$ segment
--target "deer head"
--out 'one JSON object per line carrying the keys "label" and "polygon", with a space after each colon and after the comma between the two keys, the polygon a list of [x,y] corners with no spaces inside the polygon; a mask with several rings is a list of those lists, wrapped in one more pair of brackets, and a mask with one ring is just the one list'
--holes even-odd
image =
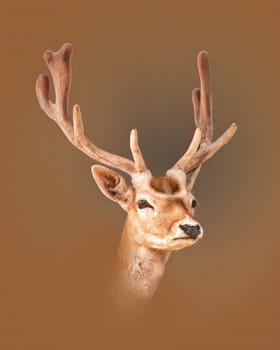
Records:
{"label": "deer head", "polygon": [[238,128],[234,122],[221,137],[213,141],[212,99],[210,85],[210,70],[208,53],[204,51],[200,52],[197,60],[200,79],[200,88],[193,90],[192,97],[194,109],[195,130],[193,138],[186,152],[164,176],[158,177],[153,176],[146,166],[138,141],[137,131],[133,129],[130,135],[130,145],[133,161],[111,153],[101,149],[92,143],[85,135],[81,111],[79,105],[74,105],[72,118],[68,113],[68,104],[71,80],[71,58],[73,49],[71,44],[64,44],[58,52],[45,51],[44,59],[50,71],[53,80],[55,91],[55,104],[49,100],[49,81],[47,75],[40,75],[36,83],[36,93],[40,106],[47,115],[56,122],[71,143],[95,161],[129,174],[131,178],[131,184],[127,184],[123,176],[109,168],[99,165],[93,165],[92,170],[93,176],[102,193],[110,199],[118,203],[128,214],[128,220],[131,230],[130,240],[140,247],[165,251],[177,250],[192,245],[202,237],[203,233],[202,227],[194,218],[196,200],[192,194],[192,189],[203,164],[226,144],[230,141]]}
{"label": "deer head", "polygon": [[93,176],[97,184],[106,197],[117,202],[128,214],[128,221],[136,228],[134,231],[133,240],[140,245],[149,248],[167,250],[175,250],[190,246],[203,236],[202,226],[194,219],[194,209],[196,205],[196,200],[191,193],[191,186],[188,185],[187,176],[181,169],[170,169],[165,176],[159,177],[153,177],[148,169],[144,171],[136,174],[132,177],[132,183],[129,187],[125,182],[125,179],[118,173],[102,166],[96,165],[92,167]]}

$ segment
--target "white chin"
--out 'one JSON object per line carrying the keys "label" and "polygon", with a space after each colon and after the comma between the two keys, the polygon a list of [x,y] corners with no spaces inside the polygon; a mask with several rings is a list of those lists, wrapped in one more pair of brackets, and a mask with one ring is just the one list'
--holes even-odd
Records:
{"label": "white chin", "polygon": [[170,250],[179,250],[184,248],[189,247],[195,244],[198,240],[199,239],[187,239],[183,238],[181,239],[177,239],[170,242]]}
{"label": "white chin", "polygon": [[195,244],[199,239],[187,239],[184,238],[180,239],[174,239],[167,242],[168,241],[164,241],[160,245],[158,241],[157,243],[150,242],[150,247],[155,249],[168,250],[172,251],[179,250],[189,247]]}
{"label": "white chin", "polygon": [[145,246],[145,247],[150,248],[161,250],[179,250],[194,245],[202,236],[202,235],[197,237],[196,239],[187,238],[183,237],[181,238],[179,237],[174,239],[160,238],[152,235],[146,234],[145,235],[136,237],[136,240],[139,244]]}

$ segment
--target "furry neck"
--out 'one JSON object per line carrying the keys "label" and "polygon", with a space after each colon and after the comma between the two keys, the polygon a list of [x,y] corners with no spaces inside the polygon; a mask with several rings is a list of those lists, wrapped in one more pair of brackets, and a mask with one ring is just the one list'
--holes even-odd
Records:
{"label": "furry neck", "polygon": [[118,251],[118,266],[119,282],[121,290],[121,295],[129,297],[134,297],[144,299],[148,299],[154,294],[159,283],[163,275],[167,261],[171,253],[172,252],[150,248],[140,245],[132,238],[137,234],[137,229],[133,221],[128,217],[126,221]]}

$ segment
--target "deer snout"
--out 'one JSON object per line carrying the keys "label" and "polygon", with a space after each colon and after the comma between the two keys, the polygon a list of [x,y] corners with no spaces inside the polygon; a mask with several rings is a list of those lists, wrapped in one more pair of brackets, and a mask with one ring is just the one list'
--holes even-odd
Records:
{"label": "deer snout", "polygon": [[193,225],[185,224],[181,225],[183,224],[179,225],[180,229],[187,235],[191,238],[195,239],[201,232],[201,226],[199,224]]}

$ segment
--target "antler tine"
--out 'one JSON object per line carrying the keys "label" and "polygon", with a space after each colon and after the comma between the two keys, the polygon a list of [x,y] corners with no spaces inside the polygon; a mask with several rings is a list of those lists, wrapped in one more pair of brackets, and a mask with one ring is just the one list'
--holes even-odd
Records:
{"label": "antler tine", "polygon": [[[214,142],[212,142],[213,136],[213,126],[212,103],[212,95],[210,85],[210,62],[208,53],[205,51],[201,51],[198,55],[197,61],[200,79],[200,89],[197,88],[192,91],[192,99],[194,111],[194,117],[196,128],[200,128],[201,132],[199,142],[197,145],[198,140],[198,136],[194,136],[190,147],[183,156],[173,167],[184,170],[186,173],[191,172],[192,180],[192,184],[194,183],[194,179],[198,176],[202,164],[216,153],[220,149],[229,142],[237,130],[237,125],[234,123],[227,129],[225,133]],[[193,170],[197,170],[194,175]]]}
{"label": "antler tine", "polygon": [[200,127],[199,127],[197,128],[196,128],[193,138],[189,147],[185,153],[180,159],[174,166],[174,168],[183,169],[188,162],[192,159],[195,153],[196,153],[201,141],[201,137],[202,135]]}
{"label": "antler tine", "polygon": [[80,150],[93,159],[101,163],[121,170],[129,174],[129,175],[133,175],[136,171],[135,164],[130,160],[114,154],[108,152],[101,149],[97,146],[90,142],[90,141],[86,136],[84,132],[83,120],[81,113],[80,106],[76,104],[73,108],[73,122],[74,136],[74,140],[73,144]]}
{"label": "antler tine", "polygon": [[200,118],[200,90],[199,88],[195,88],[192,92],[192,98],[194,113],[194,119],[196,128],[201,127]]}
{"label": "antler tine", "polygon": [[138,133],[136,129],[132,129],[130,135],[130,146],[133,157],[135,163],[135,167],[137,172],[143,172],[147,170],[147,169],[144,158],[141,151],[138,140]]}
{"label": "antler tine", "polygon": [[55,89],[55,103],[52,103],[49,99],[49,79],[47,75],[40,75],[37,80],[36,85],[36,92],[40,107],[41,107],[50,118],[56,121],[70,142],[73,142],[73,133],[72,126],[67,114],[67,109],[69,97],[69,92],[71,84],[71,58],[73,49],[71,44],[67,43],[62,46],[58,52],[46,51],[43,56],[44,60],[50,71]]}
{"label": "antler tine", "polygon": [[[36,85],[36,93],[39,104],[43,111],[52,119],[57,123],[68,139],[72,144],[91,158],[101,163],[121,170],[131,175],[137,172],[137,169],[143,165],[144,160],[137,165],[132,161],[123,157],[113,154],[99,148],[95,145],[85,136],[82,117],[79,105],[74,105],[73,110],[73,123],[70,117],[69,119],[68,112],[69,97],[71,82],[71,60],[73,49],[72,44],[66,43],[56,52],[46,51],[43,57],[48,67],[53,81],[55,92],[55,103],[51,102],[49,98],[49,80],[47,75],[40,75],[37,80]],[[140,160],[140,157],[135,158]]]}
{"label": "antler tine", "polygon": [[236,132],[238,127],[236,123],[232,123],[230,127],[226,130],[222,136],[221,136],[216,140],[205,147],[201,147],[190,160],[187,164],[186,162],[183,170],[187,173],[190,171],[195,169],[200,166],[204,163],[210,158],[218,151],[229,142]]}
{"label": "antler tine", "polygon": [[211,142],[213,137],[213,126],[212,103],[212,95],[210,83],[211,76],[210,75],[210,61],[208,53],[205,51],[201,51],[198,55],[197,62],[200,79],[200,93],[199,100],[200,98],[199,119],[199,125],[202,130],[202,142]]}

